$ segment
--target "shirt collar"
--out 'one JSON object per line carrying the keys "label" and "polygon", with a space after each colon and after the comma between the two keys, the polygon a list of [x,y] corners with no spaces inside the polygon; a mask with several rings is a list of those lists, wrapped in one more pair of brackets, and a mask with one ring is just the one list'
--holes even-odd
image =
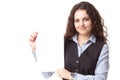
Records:
{"label": "shirt collar", "polygon": [[[95,43],[96,41],[96,37],[92,34],[89,39],[86,43],[90,41],[91,42]],[[77,34],[75,35],[71,38],[74,42],[78,43],[77,36]]]}

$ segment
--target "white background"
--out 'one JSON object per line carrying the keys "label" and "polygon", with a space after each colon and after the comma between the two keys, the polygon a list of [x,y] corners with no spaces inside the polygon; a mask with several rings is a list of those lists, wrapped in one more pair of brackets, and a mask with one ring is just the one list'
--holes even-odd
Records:
{"label": "white background", "polygon": [[[80,1],[81,0],[1,0],[0,3],[0,80],[37,80],[39,75],[36,71],[36,64],[34,61],[34,59],[28,42],[29,36],[33,31],[37,31],[37,30],[39,26],[44,27],[46,27],[47,32],[55,31],[52,29],[53,30],[48,30],[47,28],[52,26],[53,25],[59,28],[61,25],[62,29],[63,27],[62,32],[66,31],[65,30],[67,19],[67,18],[71,9],[74,4]],[[108,29],[110,48],[110,68],[108,78],[108,80],[118,80],[120,79],[119,75],[120,67],[119,61],[120,57],[119,44],[120,39],[119,35],[120,33],[119,29],[120,25],[119,18],[120,20],[119,4],[120,6],[119,0],[87,0],[90,2],[94,4],[104,19],[105,21],[105,25],[106,25]]]}

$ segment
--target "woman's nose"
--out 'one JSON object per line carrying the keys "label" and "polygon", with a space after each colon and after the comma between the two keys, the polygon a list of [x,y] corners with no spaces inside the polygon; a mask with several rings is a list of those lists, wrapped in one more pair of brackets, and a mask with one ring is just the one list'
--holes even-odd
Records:
{"label": "woman's nose", "polygon": [[84,25],[83,21],[80,21],[79,24],[81,27]]}

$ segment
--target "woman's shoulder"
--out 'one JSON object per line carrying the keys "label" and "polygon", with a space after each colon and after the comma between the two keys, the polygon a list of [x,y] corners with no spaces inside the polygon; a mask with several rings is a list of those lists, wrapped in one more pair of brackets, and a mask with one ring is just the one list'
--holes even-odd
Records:
{"label": "woman's shoulder", "polygon": [[71,39],[66,39],[65,41],[64,39],[64,44],[68,44],[73,43],[75,42]]}

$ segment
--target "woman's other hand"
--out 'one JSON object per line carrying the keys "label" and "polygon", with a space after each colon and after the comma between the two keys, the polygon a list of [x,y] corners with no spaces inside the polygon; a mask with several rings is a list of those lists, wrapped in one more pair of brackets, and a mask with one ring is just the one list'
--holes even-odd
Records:
{"label": "woman's other hand", "polygon": [[70,80],[72,80],[71,72],[70,72],[67,70],[63,68],[59,69],[58,68],[56,72],[59,77],[62,78]]}

